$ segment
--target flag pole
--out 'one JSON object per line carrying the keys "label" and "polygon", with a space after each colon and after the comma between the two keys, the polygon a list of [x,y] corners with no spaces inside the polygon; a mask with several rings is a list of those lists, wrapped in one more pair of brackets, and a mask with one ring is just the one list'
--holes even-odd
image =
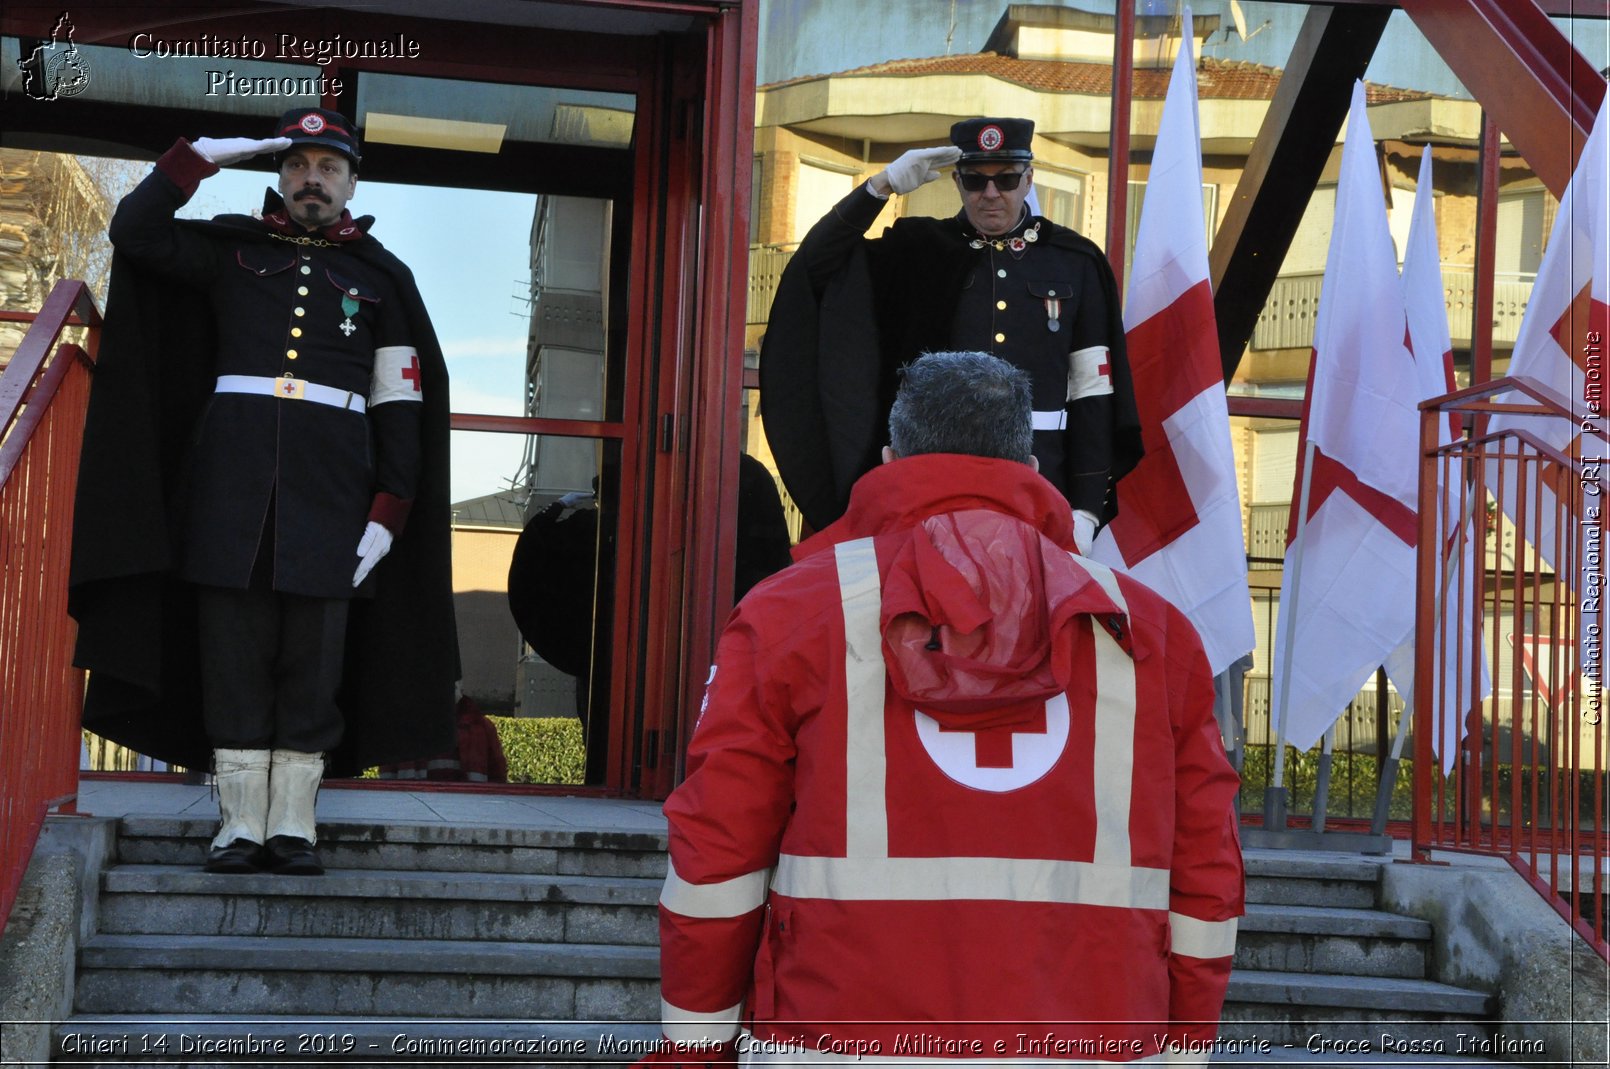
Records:
{"label": "flag pole", "polygon": [[1328,813],[1328,794],[1331,778],[1336,727],[1334,721],[1324,734],[1315,791],[1311,824],[1312,830],[1320,833],[1324,832]]}
{"label": "flag pole", "polygon": [[[1304,552],[1303,540],[1299,540],[1295,561],[1291,562],[1291,600],[1282,611],[1281,629],[1282,633],[1281,648],[1286,654],[1276,695],[1275,750],[1272,780],[1266,789],[1264,807],[1264,827],[1283,832],[1287,826],[1286,793],[1284,781],[1286,722],[1291,686],[1292,660],[1292,645]],[[1308,514],[1315,443],[1310,439],[1305,442],[1296,531],[1300,534]]]}

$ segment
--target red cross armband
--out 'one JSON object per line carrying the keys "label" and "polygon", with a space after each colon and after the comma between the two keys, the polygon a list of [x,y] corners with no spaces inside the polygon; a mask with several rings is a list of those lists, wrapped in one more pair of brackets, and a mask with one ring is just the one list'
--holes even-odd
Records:
{"label": "red cross armband", "polygon": [[1067,401],[1096,396],[1111,395],[1113,391],[1110,375],[1111,367],[1108,348],[1104,346],[1092,346],[1070,352]]}
{"label": "red cross armband", "polygon": [[376,348],[372,381],[368,403],[370,408],[390,402],[404,401],[423,402],[422,375],[419,358],[414,347],[397,345]]}

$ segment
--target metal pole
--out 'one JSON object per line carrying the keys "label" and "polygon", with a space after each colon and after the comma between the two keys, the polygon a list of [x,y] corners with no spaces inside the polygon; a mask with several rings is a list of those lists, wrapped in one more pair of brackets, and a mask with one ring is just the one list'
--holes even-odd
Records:
{"label": "metal pole", "polygon": [[1334,723],[1324,731],[1311,823],[1313,831],[1321,833],[1325,830],[1328,808],[1328,795],[1331,777],[1336,727]]}
{"label": "metal pole", "polygon": [[[1290,602],[1282,608],[1280,647],[1285,655],[1279,685],[1274,694],[1275,750],[1272,780],[1265,794],[1264,827],[1283,831],[1286,827],[1286,792],[1284,787],[1285,727],[1291,687],[1292,659],[1291,649],[1302,570],[1303,544],[1299,537],[1297,541],[1295,559],[1289,562],[1291,569]],[[1315,444],[1310,440],[1305,443],[1296,530],[1300,534],[1308,512]]]}

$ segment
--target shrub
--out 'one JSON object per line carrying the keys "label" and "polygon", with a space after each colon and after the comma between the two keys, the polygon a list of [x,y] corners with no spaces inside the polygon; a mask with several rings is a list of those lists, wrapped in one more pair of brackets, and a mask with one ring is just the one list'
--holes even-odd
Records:
{"label": "shrub", "polygon": [[494,716],[489,718],[497,729],[507,759],[510,783],[581,784],[585,775],[585,748],[581,722],[574,718],[523,718]]}

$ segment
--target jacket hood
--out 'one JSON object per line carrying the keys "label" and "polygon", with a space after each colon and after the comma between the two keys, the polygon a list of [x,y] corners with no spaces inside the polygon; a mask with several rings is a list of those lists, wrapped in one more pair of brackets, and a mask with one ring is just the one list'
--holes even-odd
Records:
{"label": "jacket hood", "polygon": [[883,581],[880,621],[888,677],[897,694],[945,726],[977,728],[1028,722],[1041,716],[1046,698],[1070,689],[1081,617],[1088,616],[1132,652],[1127,621],[1112,598],[1072,554],[1071,511],[1055,488],[1024,465],[965,456],[931,455],[902,460],[880,467],[857,482],[846,516],[801,547],[810,550],[855,537],[876,536]]}

